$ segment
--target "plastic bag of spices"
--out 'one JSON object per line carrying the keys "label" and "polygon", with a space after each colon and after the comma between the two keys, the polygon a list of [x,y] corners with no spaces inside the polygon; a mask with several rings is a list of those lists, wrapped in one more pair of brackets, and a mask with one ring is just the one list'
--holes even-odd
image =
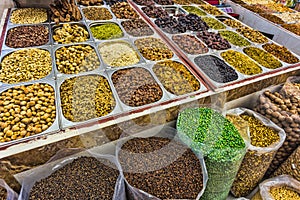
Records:
{"label": "plastic bag of spices", "polygon": [[18,194],[11,189],[6,183],[3,179],[0,179],[0,199],[15,200],[19,199],[18,198]]}
{"label": "plastic bag of spices", "polygon": [[287,175],[281,175],[264,181],[259,185],[260,191],[259,193],[262,200],[300,200],[300,182]]}
{"label": "plastic bag of spices", "polygon": [[[73,155],[56,160],[54,159],[50,162],[26,172],[25,177],[22,182],[22,188],[19,196],[19,200],[36,199],[60,199],[64,198],[73,199],[106,199],[125,200],[126,198],[124,182],[120,175],[118,165],[114,156],[97,154],[94,152],[84,151]],[[53,157],[59,158],[66,153],[62,151]]]}
{"label": "plastic bag of spices", "polygon": [[293,152],[300,144],[300,99],[298,100],[286,96],[281,92],[283,84],[277,86],[269,87],[262,91],[258,98],[257,103],[254,110],[269,119],[284,130],[286,134],[286,138],[282,146],[278,150],[270,166],[265,175],[267,177],[271,175]]}
{"label": "plastic bag of spices", "polygon": [[238,128],[241,125],[240,120],[246,121],[249,127],[250,131],[250,144],[248,148],[247,152],[243,160],[234,182],[231,188],[231,192],[234,196],[238,197],[245,196],[249,195],[252,190],[257,186],[259,182],[263,177],[268,168],[272,161],[278,149],[283,143],[285,139],[286,135],[284,131],[270,120],[255,112],[251,110],[244,108],[234,108],[236,109],[229,110],[226,117]]}
{"label": "plastic bag of spices", "polygon": [[203,152],[204,158],[208,173],[208,181],[206,189],[201,199],[210,200],[224,200],[228,196],[231,187],[247,149],[249,141],[249,138],[246,130],[245,134],[240,134],[239,132],[230,121],[225,118],[222,114],[210,108],[203,107],[201,108],[188,108],[180,112],[177,121],[177,128],[179,135],[179,137],[193,149],[198,152]]}
{"label": "plastic bag of spices", "polygon": [[157,128],[153,128],[143,132],[136,137],[130,136],[127,137],[117,144],[116,153],[118,160],[122,170],[122,175],[126,184],[127,197],[130,199],[156,200],[161,199],[199,199],[205,190],[207,179],[207,172],[202,155],[194,153],[191,149],[179,140],[175,129],[167,126],[160,126]]}
{"label": "plastic bag of spices", "polygon": [[289,175],[296,179],[296,180],[300,181],[300,146],[298,146],[298,147],[289,157],[274,173],[272,176],[274,176],[272,177],[282,175],[284,174]]}

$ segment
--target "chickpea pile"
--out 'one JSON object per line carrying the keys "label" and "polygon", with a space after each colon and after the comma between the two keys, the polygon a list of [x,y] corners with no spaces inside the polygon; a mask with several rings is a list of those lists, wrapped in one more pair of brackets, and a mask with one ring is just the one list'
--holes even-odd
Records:
{"label": "chickpea pile", "polygon": [[54,90],[52,86],[48,84],[40,83],[24,86],[16,86],[5,91],[0,94],[0,142],[7,142],[18,139],[33,135],[38,134],[48,129],[53,123],[55,119],[56,115],[55,99]]}

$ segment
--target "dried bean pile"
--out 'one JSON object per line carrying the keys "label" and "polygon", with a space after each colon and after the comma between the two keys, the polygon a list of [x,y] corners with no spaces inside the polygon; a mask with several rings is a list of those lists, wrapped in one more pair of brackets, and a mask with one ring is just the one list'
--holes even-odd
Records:
{"label": "dried bean pile", "polygon": [[118,19],[134,19],[139,18],[139,16],[135,10],[126,2],[119,2],[111,6],[111,10]]}
{"label": "dried bean pile", "polygon": [[203,32],[197,33],[197,35],[196,36],[204,42],[209,48],[219,50],[223,50],[231,48],[231,46],[227,40],[221,37],[222,36],[218,33],[216,33],[204,31]]}
{"label": "dried bean pile", "polygon": [[98,49],[103,60],[107,65],[114,67],[118,67],[132,65],[138,63],[140,59],[139,55],[137,53],[128,42],[119,41],[117,42],[111,42],[103,43],[98,46]]}
{"label": "dried bean pile", "polygon": [[283,67],[282,66],[281,62],[276,59],[273,55],[261,49],[254,47],[248,47],[243,49],[243,52],[253,59],[261,65],[267,68],[271,69],[275,69],[281,67]]}
{"label": "dried bean pile", "polygon": [[[192,150],[181,144],[167,138],[152,137],[148,138],[135,138],[128,141],[123,144],[119,153],[119,160],[123,169],[126,180],[134,187],[144,191],[161,199],[195,199],[202,189],[203,187],[203,179],[202,170],[200,162]],[[157,153],[155,152],[159,152],[163,147],[163,152]],[[136,173],[137,169],[142,173]]]}
{"label": "dried bean pile", "polygon": [[221,83],[225,83],[233,81],[238,79],[238,75],[235,71],[234,69],[229,66],[222,60],[214,56],[208,55],[204,55],[206,56],[199,56],[194,59],[194,61],[199,68],[211,79],[217,82]]}
{"label": "dried bean pile", "polygon": [[114,98],[108,81],[105,77],[98,75],[87,75],[67,79],[61,84],[60,89],[60,94],[62,111],[65,118],[73,122],[78,122],[104,116],[110,113],[114,108],[116,103]]}
{"label": "dried bean pile", "polygon": [[[235,180],[231,188],[231,192],[237,197],[246,196],[255,188],[264,175],[272,161],[277,149],[269,150],[259,149],[256,147],[263,148],[265,147],[270,148],[271,144],[275,148],[275,144],[279,142],[280,138],[278,132],[262,123],[261,121],[252,116],[243,114],[239,116],[248,123],[250,130],[250,139],[251,145],[248,150],[245,156],[238,172],[235,178]],[[231,117],[231,120],[236,120],[235,117]]]}
{"label": "dried bean pile", "polygon": [[219,33],[223,38],[227,40],[232,44],[240,47],[243,46],[249,46],[251,43],[244,38],[238,34],[232,31],[227,31],[228,30],[224,31],[219,31]]}
{"label": "dried bean pile", "polygon": [[79,42],[83,42],[89,39],[89,34],[87,30],[84,26],[85,25],[71,24],[63,24],[63,25],[58,27],[54,29],[53,34],[53,38],[55,42],[63,44],[74,43]]}
{"label": "dried bean pile", "polygon": [[169,16],[167,12],[161,7],[159,7],[152,5],[148,5],[150,6],[142,7],[142,10],[148,17],[153,18],[164,18]]}
{"label": "dried bean pile", "polygon": [[13,23],[18,24],[36,24],[46,22],[48,19],[47,10],[43,8],[20,8],[18,9],[13,11],[10,17],[10,21]]}
{"label": "dried bean pile", "polygon": [[143,56],[145,58],[153,61],[169,59],[173,57],[173,53],[164,42],[160,39],[151,37],[146,37],[148,38],[137,39],[134,43],[140,52]]}
{"label": "dried bean pile", "polygon": [[192,73],[188,71],[186,67],[181,63],[173,61],[164,61],[158,63],[154,65],[153,70],[156,75],[161,83],[163,84],[164,88],[171,93],[177,95],[181,95],[196,91],[200,89],[200,84],[198,80],[194,77]]}
{"label": "dried bean pile", "polygon": [[261,67],[259,66],[254,62],[247,56],[237,51],[231,50],[227,50],[229,51],[223,52],[221,54],[222,58],[228,63],[232,66],[238,71],[243,74],[248,75],[253,75],[261,73],[262,71]]}
{"label": "dried bean pile", "polygon": [[25,82],[29,81],[36,80],[43,78],[50,74],[52,70],[52,61],[51,56],[49,51],[42,49],[30,48],[32,49],[22,49],[11,53],[5,56],[2,60],[0,66],[0,82],[12,84],[14,83]]}
{"label": "dried bean pile", "polygon": [[20,26],[12,28],[8,30],[5,42],[5,45],[12,48],[22,48],[26,47],[39,46],[47,44],[49,41],[49,31],[47,26],[41,25],[36,25],[34,26]]}
{"label": "dried bean pile", "polygon": [[153,35],[154,33],[153,31],[145,21],[141,19],[131,19],[133,20],[129,20],[121,22],[121,24],[125,30],[128,34],[135,37],[148,36]]}
{"label": "dried bean pile", "polygon": [[86,19],[91,20],[109,20],[113,18],[113,17],[107,8],[101,7],[89,7],[82,9],[82,10]]}
{"label": "dried bean pile", "polygon": [[80,157],[67,164],[54,172],[49,176],[35,183],[30,192],[29,200],[44,199],[101,199],[105,200],[109,199],[113,199],[114,191],[117,179],[119,175],[118,169],[117,171],[114,165],[108,161],[103,159],[100,160],[92,157]]}
{"label": "dried bean pile", "polygon": [[256,43],[260,43],[260,44],[268,42],[268,39],[261,33],[260,32],[247,27],[242,27],[244,28],[237,29],[237,33],[238,32],[251,41]]}
{"label": "dried bean pile", "polygon": [[286,139],[282,146],[280,147],[275,156],[267,172],[267,176],[273,173],[288,157],[300,144],[300,139],[299,135],[300,131],[300,118],[299,114],[300,108],[300,102],[297,98],[291,97],[285,97],[277,92],[272,92],[267,90],[259,97],[257,107],[256,105],[255,110],[261,114],[270,119],[276,124],[284,129],[286,133]]}
{"label": "dried bean pile", "polygon": [[262,46],[264,50],[265,50],[273,55],[282,61],[291,64],[298,63],[299,61],[299,59],[292,54],[286,47],[277,45],[278,44],[273,43],[264,44],[263,46]]}
{"label": "dried bean pile", "polygon": [[160,87],[150,73],[150,72],[143,68],[131,68],[127,69],[117,70],[112,76],[112,80],[117,92],[120,99],[123,103],[129,106],[135,107],[153,103],[160,100],[162,97],[163,93]]}
{"label": "dried bean pile", "polygon": [[222,29],[226,29],[226,26],[219,21],[211,17],[203,17],[202,19],[211,29],[215,29],[217,30]]}
{"label": "dried bean pile", "polygon": [[186,53],[194,55],[207,53],[209,50],[203,43],[199,41],[196,37],[192,35],[185,34],[183,35],[176,35],[172,36],[172,40]]}
{"label": "dried bean pile", "polygon": [[99,58],[98,57],[94,49],[94,48],[89,45],[74,45],[70,46],[67,46],[59,48],[55,53],[56,65],[57,69],[62,73],[69,74],[77,74],[81,72],[84,72],[93,70],[97,68],[99,68],[100,64]]}
{"label": "dried bean pile", "polygon": [[31,85],[23,86],[16,86],[12,88],[6,90],[0,94],[0,142],[8,142],[12,140],[20,139],[25,137],[33,135],[38,134],[48,129],[53,123],[55,119],[56,115],[55,96],[53,87],[47,84],[41,83],[37,83]]}
{"label": "dried bean pile", "polygon": [[199,16],[203,16],[207,15],[205,12],[194,6],[182,6],[183,9],[187,11],[187,12],[191,14],[195,14]]}
{"label": "dried bean pile", "polygon": [[123,32],[119,26],[115,23],[102,23],[104,24],[95,25],[91,26],[90,29],[92,33],[93,37],[99,40],[105,40],[114,39],[118,38],[123,37]]}

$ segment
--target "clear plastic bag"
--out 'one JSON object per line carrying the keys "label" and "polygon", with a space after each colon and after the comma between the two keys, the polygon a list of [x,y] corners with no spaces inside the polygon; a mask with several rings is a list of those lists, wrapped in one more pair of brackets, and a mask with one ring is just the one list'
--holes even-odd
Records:
{"label": "clear plastic bag", "polygon": [[6,199],[9,200],[17,200],[18,198],[18,194],[11,189],[6,183],[3,179],[0,179],[0,188],[4,188],[6,191]]}
{"label": "clear plastic bag", "polygon": [[267,147],[260,147],[254,146],[250,144],[248,148],[247,152],[243,160],[239,170],[235,178],[235,180],[231,188],[231,192],[234,196],[238,197],[245,196],[249,195],[252,190],[257,186],[259,182],[263,177],[268,168],[272,161],[277,151],[283,143],[285,139],[286,135],[284,131],[270,120],[255,112],[251,110],[244,108],[237,108],[230,110],[226,113],[232,115],[237,115],[239,116],[243,114],[254,117],[254,118],[258,119],[261,123],[277,132],[280,140],[276,142]]}
{"label": "clear plastic bag", "polygon": [[[146,138],[152,137],[165,139],[169,139],[170,141],[167,145],[158,150],[152,151],[145,153],[136,153],[131,156],[138,162],[135,162],[136,166],[133,168],[123,165],[122,170],[122,178],[124,178],[126,185],[126,190],[128,199],[158,200],[161,199],[151,194],[150,194],[137,187],[132,186],[126,178],[125,179],[126,173],[135,173],[135,174],[139,173],[143,174],[144,173],[151,174],[147,172],[157,173],[157,180],[163,180],[160,178],[166,175],[162,174],[159,174],[159,170],[165,167],[170,165],[179,158],[183,154],[188,150],[190,151],[189,147],[184,144],[177,138],[177,134],[175,129],[167,126],[162,127],[164,128],[155,129],[159,132],[154,131],[151,135],[147,134],[136,138]],[[200,164],[203,178],[202,183],[203,188],[199,192],[196,199],[199,200],[204,191],[206,187],[207,177],[207,173],[202,154],[195,154]],[[127,150],[121,149],[124,144],[129,141],[135,139],[136,137],[125,134],[126,138],[124,138],[117,144],[116,153],[118,161],[122,167],[123,158],[121,157],[124,150],[125,154]],[[176,149],[176,153],[169,156],[170,150],[169,148]],[[153,164],[148,165],[144,163],[146,159],[150,159]],[[152,184],[151,181],[147,182],[147,180],[141,179],[141,181],[148,184]],[[184,178],[178,174],[179,183]],[[165,183],[163,183],[158,181],[156,185],[161,185]],[[145,168],[139,167],[142,162]],[[193,176],[193,172],[188,173]],[[183,195],[186,191],[182,191]],[[170,173],[176,173],[171,171],[170,171]]]}
{"label": "clear plastic bag", "polygon": [[[277,177],[276,177],[263,181],[259,186],[260,190],[260,194],[263,200],[277,200],[281,199],[280,197],[278,198],[274,197],[271,193],[271,190],[275,188],[286,187],[291,190],[292,190],[297,193],[298,193],[300,199],[300,182],[294,179],[290,176],[286,175],[282,175]],[[284,197],[288,198],[286,193],[286,196]],[[292,198],[291,200],[297,200]]]}
{"label": "clear plastic bag", "polygon": [[300,100],[293,98],[286,97],[282,92],[282,85],[274,86],[267,88],[260,93],[258,100],[254,110],[269,119],[284,130],[286,134],[286,138],[282,146],[278,150],[269,168],[266,173],[266,177],[270,176],[292,153],[300,144],[300,136],[299,138],[300,130],[300,117],[299,113],[298,108],[300,104]]}
{"label": "clear plastic bag", "polygon": [[[110,155],[107,155],[97,154],[93,152],[85,151],[78,153],[78,154],[67,157],[61,159],[62,155],[66,155],[66,152],[63,150],[57,153],[54,157],[49,160],[51,161],[47,163],[32,170],[31,171],[23,181],[21,191],[18,199],[21,200],[27,200],[29,197],[30,192],[35,183],[49,176],[53,173],[61,168],[62,168],[67,164],[72,162],[76,159],[83,156],[90,157],[94,157],[98,159],[108,160],[109,167],[119,169],[119,166],[114,156]],[[116,181],[113,199],[118,200],[126,200],[125,187],[124,182],[121,176],[119,175],[118,179]],[[71,151],[67,149],[68,154]]]}
{"label": "clear plastic bag", "polygon": [[299,100],[300,98],[300,77],[296,76],[291,76],[293,77],[289,77],[284,84],[281,90],[281,93],[287,97],[291,98],[295,98]]}

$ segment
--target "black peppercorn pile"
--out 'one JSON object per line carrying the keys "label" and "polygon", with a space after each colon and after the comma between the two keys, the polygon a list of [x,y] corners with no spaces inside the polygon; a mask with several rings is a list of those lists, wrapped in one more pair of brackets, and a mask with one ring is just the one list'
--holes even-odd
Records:
{"label": "black peppercorn pile", "polygon": [[128,141],[123,145],[119,154],[119,160],[122,166],[126,180],[134,187],[144,191],[161,199],[195,199],[203,187],[203,180],[201,166],[200,162],[194,153],[189,149],[185,149],[186,147],[178,143],[166,138],[152,137],[148,138],[135,138]]}
{"label": "black peppercorn pile", "polygon": [[66,165],[62,168],[56,171],[52,174],[46,178],[36,183],[31,190],[29,198],[31,200],[35,200],[39,199],[43,200],[48,199],[68,199],[68,200],[72,199],[76,200],[83,199],[81,200],[94,199],[101,199],[105,200],[112,199],[114,192],[115,185],[119,174],[118,170],[111,168],[112,164],[105,160],[100,161],[93,157],[81,157],[73,161],[73,162]]}

